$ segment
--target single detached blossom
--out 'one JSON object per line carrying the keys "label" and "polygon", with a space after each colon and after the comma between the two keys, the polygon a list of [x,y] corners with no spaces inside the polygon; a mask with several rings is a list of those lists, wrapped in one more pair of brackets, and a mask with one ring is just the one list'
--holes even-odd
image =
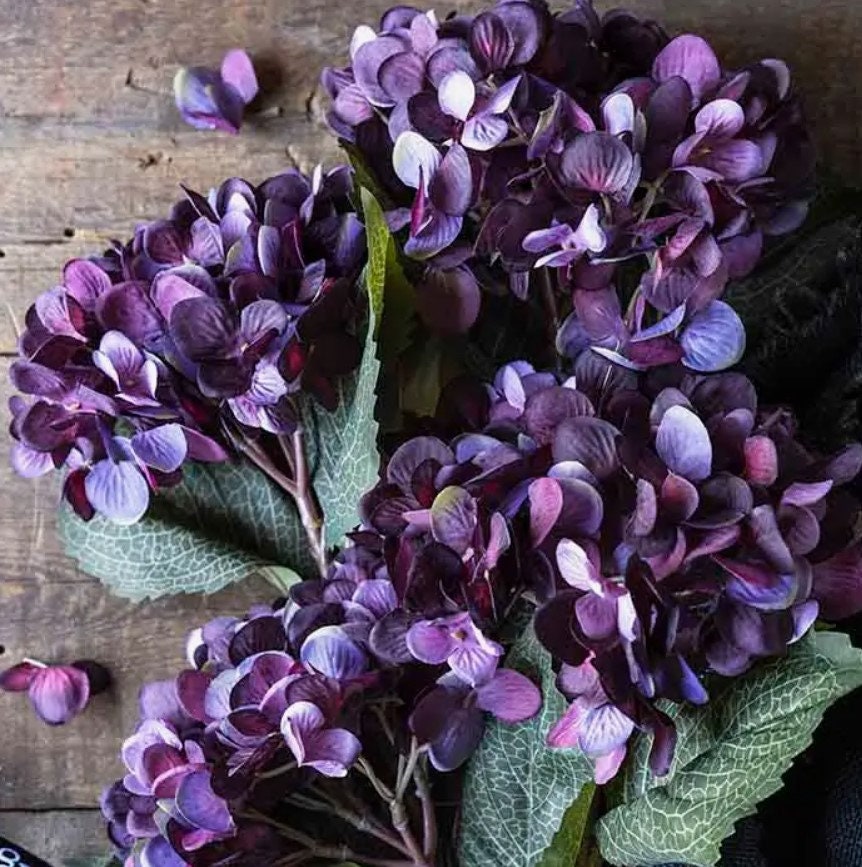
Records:
{"label": "single detached blossom", "polygon": [[175,100],[183,120],[195,128],[210,130],[220,130],[235,134],[239,132],[245,107],[254,100],[258,92],[258,82],[251,60],[246,52],[239,48],[226,53],[219,70],[202,67],[181,68],[176,74],[174,81]]}
{"label": "single detached blossom", "polygon": [[0,673],[0,689],[9,692],[27,692],[31,704],[39,719],[50,725],[61,725],[67,723],[84,710],[91,697],[106,689],[110,680],[109,673],[100,665],[86,659],[67,665],[49,665],[31,660],[26,660]]}

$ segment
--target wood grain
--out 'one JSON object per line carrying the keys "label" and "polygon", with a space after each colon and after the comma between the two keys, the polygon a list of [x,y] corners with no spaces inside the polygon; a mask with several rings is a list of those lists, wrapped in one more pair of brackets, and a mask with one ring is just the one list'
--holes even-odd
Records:
{"label": "wood grain", "polygon": [[45,812],[23,811],[12,813],[0,813],[0,835],[12,841],[53,865],[60,867],[71,866],[76,862],[70,859],[98,858],[105,855],[108,850],[102,818],[99,810],[60,810]]}
{"label": "wood grain", "polygon": [[[321,125],[323,106],[316,82],[323,65],[344,62],[349,34],[358,22],[376,23],[389,0],[335,3],[330,0],[233,0],[202,5],[185,0],[0,0],[0,333],[0,354],[14,351],[15,326],[37,293],[55,283],[66,258],[98,252],[110,237],[127,238],[137,222],[167,214],[181,180],[203,191],[233,173],[259,180],[292,164],[306,168],[337,159],[337,148]],[[208,599],[188,598],[135,606],[113,598],[63,556],[54,532],[55,480],[29,482],[14,477],[7,467],[7,442],[0,446],[0,637],[8,660],[27,654],[67,660],[90,655],[112,665],[117,686],[68,727],[50,730],[35,720],[22,696],[0,695],[0,809],[53,810],[92,806],[100,788],[120,772],[114,754],[136,719],[136,692],[141,681],[169,675],[180,664],[185,631],[215,613],[239,611],[269,591],[255,582]],[[787,59],[806,102],[824,162],[849,182],[862,182],[862,2],[851,0],[633,0],[635,11],[661,19],[672,33],[693,29],[707,36],[731,65],[768,55]],[[196,132],[180,123],[170,95],[172,77],[180,64],[216,64],[226,50],[237,45],[252,52],[265,90],[239,137]],[[45,855],[91,851],[98,818],[87,812],[18,813],[0,816],[0,830]],[[445,3],[437,12],[478,7],[479,3]],[[0,365],[4,384],[8,361]]]}

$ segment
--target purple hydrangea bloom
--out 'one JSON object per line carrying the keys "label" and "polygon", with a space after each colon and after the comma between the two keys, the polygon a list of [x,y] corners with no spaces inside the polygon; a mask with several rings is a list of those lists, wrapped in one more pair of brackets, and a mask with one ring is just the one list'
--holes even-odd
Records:
{"label": "purple hydrangea bloom", "polygon": [[226,461],[236,432],[284,435],[296,430],[295,398],[307,392],[332,409],[336,399],[334,379],[351,371],[359,361],[357,278],[365,259],[364,229],[347,201],[353,178],[346,167],[324,173],[319,167],[310,178],[291,170],[254,187],[241,179],[230,179],[206,198],[188,190],[168,219],[140,226],[128,245],[115,245],[103,258],[68,262],[61,285],[41,295],[29,310],[10,379],[20,393],[11,399],[14,469],[30,478],[63,466],[67,471],[63,495],[85,520],[98,513],[120,523],[134,523],[146,512],[152,493],[179,483],[186,461]]}

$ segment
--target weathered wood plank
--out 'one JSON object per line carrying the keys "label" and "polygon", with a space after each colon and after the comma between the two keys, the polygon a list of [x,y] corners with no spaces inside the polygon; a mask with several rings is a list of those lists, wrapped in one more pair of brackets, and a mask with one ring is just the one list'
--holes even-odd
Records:
{"label": "weathered wood plank", "polygon": [[[64,727],[48,728],[32,714],[26,696],[0,693],[0,718],[3,722],[3,738],[0,747],[0,810],[93,806],[102,787],[121,774],[117,753],[122,740],[137,722],[137,693],[143,681],[169,677],[182,667],[186,632],[215,615],[244,613],[251,604],[275,596],[264,582],[253,580],[209,597],[173,597],[138,605],[114,597],[97,581],[80,572],[63,553],[55,529],[56,477],[31,482],[17,478],[8,466],[9,441],[4,435],[0,447],[0,643],[5,648],[0,667],[28,656],[56,662],[92,657],[110,667],[116,683],[108,694],[98,696],[83,715]],[[0,361],[5,428],[8,358]]]}
{"label": "weathered wood plank", "polygon": [[84,859],[101,857],[108,854],[111,847],[105,837],[104,824],[99,810],[67,810],[63,811],[37,812],[25,811],[10,813],[0,812],[0,836],[6,837],[56,867],[70,867],[76,863],[84,863]]}

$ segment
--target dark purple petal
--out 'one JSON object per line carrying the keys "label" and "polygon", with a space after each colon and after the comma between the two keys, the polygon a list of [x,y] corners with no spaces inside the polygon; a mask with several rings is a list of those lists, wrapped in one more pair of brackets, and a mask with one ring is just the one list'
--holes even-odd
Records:
{"label": "dark purple petal", "polygon": [[633,155],[625,144],[610,134],[602,132],[582,134],[566,147],[560,159],[560,173],[566,182],[596,192],[615,194],[623,190],[629,182],[633,169]]}
{"label": "dark purple petal", "polygon": [[476,703],[478,707],[489,712],[502,721],[510,724],[519,723],[531,718],[537,714],[542,705],[541,693],[533,682],[523,674],[510,669],[500,669],[491,680],[476,690]]}
{"label": "dark purple petal", "polygon": [[281,651],[285,650],[286,638],[283,625],[279,617],[271,616],[262,616],[254,618],[233,633],[229,640],[228,651],[230,662],[237,666],[244,660],[257,654],[269,651]]}
{"label": "dark purple petal", "polygon": [[813,595],[820,604],[821,616],[828,620],[839,620],[857,614],[862,608],[862,545],[857,543],[814,566],[814,582]]}
{"label": "dark purple petal", "polygon": [[447,720],[442,732],[431,744],[429,752],[431,762],[435,769],[442,772],[448,772],[456,769],[468,760],[479,744],[484,730],[484,718],[482,712],[475,706],[456,709]]}
{"label": "dark purple petal", "polygon": [[520,0],[508,0],[508,2],[498,4],[494,11],[502,20],[507,30],[511,34],[514,48],[510,63],[517,66],[524,65],[530,62],[537,52],[544,33],[544,26],[540,17],[541,13],[534,4]]}
{"label": "dark purple petal", "polygon": [[174,94],[177,107],[185,121],[196,128],[210,130],[217,129],[232,133],[239,132],[245,100],[236,89],[226,84],[219,73],[202,67],[180,68],[174,79]]}
{"label": "dark purple petal", "polygon": [[511,34],[500,17],[492,12],[484,12],[476,17],[473,21],[470,32],[470,44],[474,56],[478,58],[485,72],[492,72],[505,68],[510,62],[514,49],[514,41]]}
{"label": "dark purple petal", "polygon": [[416,304],[424,323],[435,332],[446,335],[466,333],[475,323],[481,309],[482,295],[480,287],[471,269],[466,266],[461,266],[450,270],[441,270],[437,268],[428,268],[421,282],[416,288]]}
{"label": "dark purple petal", "polygon": [[523,419],[529,433],[539,445],[551,444],[555,433],[561,422],[568,418],[591,416],[595,414],[593,407],[586,395],[576,389],[555,386],[537,391],[528,398],[525,405]]}
{"label": "dark purple petal", "polygon": [[357,49],[353,57],[353,69],[357,84],[361,87],[366,97],[372,104],[384,107],[393,105],[395,101],[379,83],[379,74],[383,63],[390,57],[403,52],[406,46],[404,41],[393,36],[381,36],[363,43]]}
{"label": "dark purple petal", "polygon": [[29,698],[38,716],[49,725],[60,725],[68,722],[85,708],[90,696],[90,684],[85,672],[72,666],[47,666],[38,670],[33,678],[28,689]]}
{"label": "dark purple petal", "polygon": [[797,588],[795,576],[791,573],[781,574],[766,566],[717,556],[713,558],[732,576],[727,585],[727,593],[730,598],[743,604],[766,611],[777,610],[787,608],[794,598]]}
{"label": "dark purple petal", "polygon": [[462,216],[468,209],[472,200],[473,186],[470,162],[466,152],[462,146],[455,143],[448,150],[431,180],[428,191],[432,204],[448,215]]}
{"label": "dark purple petal", "polygon": [[695,512],[699,503],[699,497],[696,487],[684,477],[671,472],[667,476],[662,484],[660,498],[662,510],[673,523],[680,523],[687,521]]}
{"label": "dark purple petal", "polygon": [[63,274],[63,282],[71,297],[80,304],[83,309],[89,312],[95,310],[97,300],[111,288],[111,281],[107,274],[93,262],[81,259],[75,259],[66,264]]}
{"label": "dark purple petal", "polygon": [[553,444],[553,457],[555,462],[576,461],[582,464],[598,479],[603,479],[611,475],[616,469],[619,463],[616,446],[619,433],[614,426],[603,420],[591,417],[578,417],[564,420],[557,429]]}
{"label": "dark purple petal", "polygon": [[147,284],[138,282],[128,282],[116,285],[99,296],[96,306],[96,311],[99,321],[106,330],[115,330],[123,333],[137,345],[147,347],[156,344],[162,335],[164,326],[162,320],[149,297]]}
{"label": "dark purple petal", "polygon": [[170,322],[171,334],[179,350],[191,361],[205,361],[228,358],[236,351],[238,343],[237,330],[237,323],[232,313],[223,302],[207,297],[186,299],[173,306]]}
{"label": "dark purple petal", "polygon": [[386,58],[380,66],[378,74],[378,79],[383,91],[397,103],[402,103],[423,90],[425,76],[425,62],[420,55],[412,51],[403,51]]}

